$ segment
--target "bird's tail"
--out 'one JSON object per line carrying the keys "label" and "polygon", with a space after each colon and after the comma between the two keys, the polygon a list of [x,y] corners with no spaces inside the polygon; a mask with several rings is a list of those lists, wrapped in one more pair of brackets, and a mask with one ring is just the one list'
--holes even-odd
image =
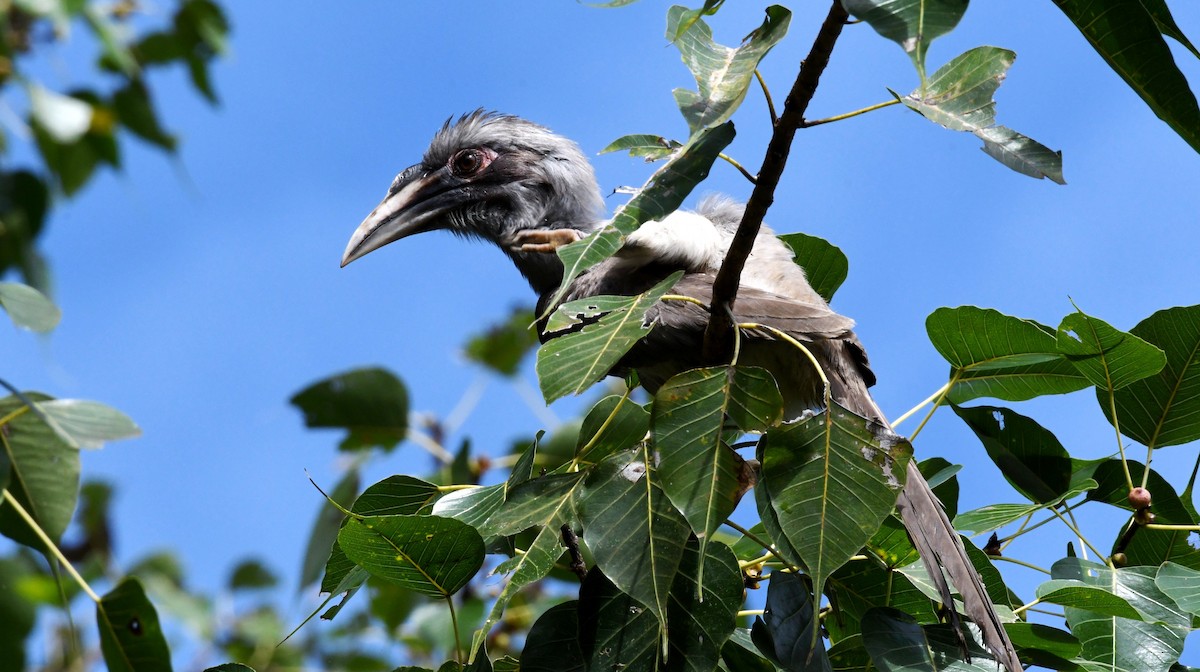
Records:
{"label": "bird's tail", "polygon": [[[905,485],[897,500],[897,507],[904,525],[925,566],[930,579],[937,588],[951,623],[966,650],[951,590],[943,570],[962,598],[965,614],[980,628],[984,644],[1008,672],[1022,672],[1023,668],[976,570],[967,555],[961,539],[936,496],[918,468],[915,460],[909,460]],[[894,439],[896,434],[871,396],[862,377],[854,373],[854,366],[844,352],[839,355],[827,352],[830,364],[823,367],[829,379],[832,397],[848,409],[878,423],[880,438]]]}

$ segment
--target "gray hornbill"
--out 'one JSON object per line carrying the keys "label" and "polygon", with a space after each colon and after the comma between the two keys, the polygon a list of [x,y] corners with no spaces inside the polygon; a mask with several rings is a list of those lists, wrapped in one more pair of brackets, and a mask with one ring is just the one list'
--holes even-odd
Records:
{"label": "gray hornbill", "polygon": [[[434,137],[421,162],[399,173],[380,204],[353,233],[342,259],[343,266],[395,240],[436,229],[490,241],[504,250],[540,297],[538,314],[546,314],[547,304],[562,280],[563,267],[553,248],[603,227],[603,202],[592,168],[576,144],[539,125],[511,116],[477,111],[445,124]],[[845,407],[879,424],[880,432],[892,431],[867,389],[876,381],[849,319],[838,314],[811,288],[788,248],[764,227],[745,266],[734,310],[736,323],[759,322],[781,330],[804,343],[820,362],[830,382],[832,396]],[[713,280],[743,213],[743,207],[727,199],[709,198],[693,213],[680,211],[659,222],[648,222],[628,237],[619,253],[576,278],[563,300],[602,294],[632,295],[644,291],[678,269],[687,272],[671,291],[710,303]],[[966,612],[982,629],[985,644],[1010,672],[1023,670],[985,591],[943,509],[912,460],[896,507],[946,606],[954,603],[941,571],[945,570],[962,596]],[[702,365],[701,346],[708,313],[694,303],[673,301],[657,304],[646,317],[656,326],[621,362],[621,368],[636,368],[642,385],[652,392],[674,374]],[[823,385],[809,363],[790,345],[753,331],[744,337],[739,363],[767,368],[779,383],[789,419],[823,404]]]}

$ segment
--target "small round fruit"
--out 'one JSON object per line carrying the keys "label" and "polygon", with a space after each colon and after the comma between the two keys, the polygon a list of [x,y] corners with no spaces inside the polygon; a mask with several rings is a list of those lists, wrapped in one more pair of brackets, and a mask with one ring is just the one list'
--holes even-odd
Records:
{"label": "small round fruit", "polygon": [[1135,487],[1128,493],[1128,503],[1136,510],[1145,509],[1151,505],[1151,494],[1147,489],[1140,487]]}

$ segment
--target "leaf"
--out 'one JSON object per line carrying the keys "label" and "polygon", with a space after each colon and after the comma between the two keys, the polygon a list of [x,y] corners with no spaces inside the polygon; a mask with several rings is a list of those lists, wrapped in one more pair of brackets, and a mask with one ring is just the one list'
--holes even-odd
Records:
{"label": "leaf", "polygon": [[484,556],[484,541],[475,529],[458,520],[427,515],[392,515],[349,519],[338,534],[338,543],[350,560],[375,575],[430,597],[444,598],[455,593],[469,582],[481,567]]}
{"label": "leaf", "polygon": [[584,657],[579,645],[579,622],[577,612],[578,601],[569,601],[554,606],[544,612],[533,624],[526,637],[526,642],[520,656],[520,671],[525,672],[582,672],[586,670]]}
{"label": "leaf", "polygon": [[874,665],[881,672],[938,672],[942,670],[953,670],[957,672],[996,672],[999,666],[978,641],[978,628],[972,623],[963,623],[971,659],[965,660],[957,636],[949,625],[920,626],[907,614],[888,607],[878,607],[867,612],[863,619],[863,641]]}
{"label": "leaf", "polygon": [[574,500],[580,491],[584,472],[548,474],[528,481],[509,492],[504,505],[496,510],[479,529],[487,537],[515,534],[534,527],[549,525],[556,527],[564,522],[574,521]]}
{"label": "leaf", "polygon": [[596,466],[588,477],[579,500],[579,510],[585,536],[597,565],[617,587],[649,609],[665,628],[669,593],[690,532],[686,521],[652,480],[646,466],[651,458],[645,448],[614,454]]}
{"label": "leaf", "polygon": [[1059,501],[1070,490],[1072,467],[1070,456],[1055,436],[1031,418],[1006,408],[989,406],[965,407],[953,406],[955,413],[966,422],[983,444],[989,456],[1010,484],[1019,492],[1033,502],[1047,504]]}
{"label": "leaf", "polygon": [[35,288],[20,283],[10,282],[0,282],[0,304],[16,326],[40,333],[48,333],[57,326],[61,318],[61,311],[51,300]]}
{"label": "leaf", "polygon": [[1174,20],[1167,5],[1165,0],[1142,0],[1141,3],[1144,9],[1151,15],[1162,34],[1174,39],[1184,46],[1198,58],[1200,58],[1200,53],[1182,32]]}
{"label": "leaf", "polygon": [[1026,622],[1004,623],[1005,630],[1014,646],[1018,651],[1023,661],[1029,661],[1035,666],[1058,670],[1078,670],[1078,666],[1069,661],[1077,656],[1082,648],[1078,639],[1066,631],[1040,624]]}
{"label": "leaf", "polygon": [[1082,645],[1080,657],[1086,668],[1134,672],[1166,672],[1178,659],[1191,624],[1190,616],[1182,612],[1154,583],[1155,567],[1130,567],[1115,570],[1077,558],[1065,558],[1052,565],[1052,576],[1054,580],[1069,579],[1117,593],[1142,615],[1144,620],[1135,620],[1098,613],[1089,606],[1087,610],[1071,607],[1065,609],[1067,623]]}
{"label": "leaf", "polygon": [[736,628],[720,652],[726,669],[738,672],[777,672],[777,666],[762,655],[754,643],[748,630],[741,628]]}
{"label": "leaf", "polygon": [[622,591],[600,571],[593,569],[588,574],[581,587],[578,608],[579,629],[578,640],[588,670],[623,670],[655,672],[658,657],[659,623],[653,611]]}
{"label": "leaf", "polygon": [[[1166,364],[1157,374],[1134,382],[1116,391],[1113,401],[1122,434],[1152,448],[1188,443],[1200,438],[1200,317],[1200,305],[1186,307],[1176,307],[1158,311],[1131,329],[1131,334],[1161,349],[1166,355]],[[1098,400],[1109,421],[1113,421],[1107,395],[1098,392]]]}
{"label": "leaf", "polygon": [[96,449],[102,447],[104,442],[140,436],[141,430],[128,416],[102,403],[84,400],[66,399],[55,399],[36,403],[37,407],[62,439],[74,448]]}
{"label": "leaf", "polygon": [[[0,399],[0,417],[15,416],[0,428],[0,445],[11,471],[7,490],[28,513],[53,542],[57,543],[70,522],[77,503],[80,472],[80,455],[37,415],[29,411],[24,401],[12,396]],[[0,505],[0,533],[31,548],[43,550],[45,546],[9,504]],[[24,396],[35,403],[50,400],[49,396],[29,391]]]}
{"label": "leaf", "polygon": [[364,368],[346,372],[317,382],[295,394],[289,401],[304,413],[306,426],[312,428],[343,428],[349,431],[338,447],[345,451],[366,449],[377,446],[390,451],[406,436],[408,427],[408,395],[402,382],[392,372],[379,368]]}
{"label": "leaf", "polygon": [[599,461],[615,452],[632,448],[645,439],[650,427],[650,413],[642,406],[634,402],[627,396],[610,395],[601,399],[588,411],[581,426],[576,454],[593,462]]}
{"label": "leaf", "polygon": [[[704,672],[716,668],[723,646],[735,628],[737,613],[743,601],[744,586],[740,566],[732,551],[720,542],[709,544],[702,549],[694,537],[689,539],[670,591],[667,671]],[[708,555],[702,563],[700,555],[701,551]]]}
{"label": "leaf", "polygon": [[[1126,556],[1125,564],[1130,566],[1145,565],[1156,567],[1169,560],[1200,570],[1200,552],[1189,543],[1190,532],[1183,530],[1142,529],[1138,530],[1122,549]],[[1180,525],[1194,525],[1197,521],[1169,482],[1152,468],[1146,480],[1146,486],[1153,495],[1153,507],[1157,522]],[[1128,500],[1129,489],[1121,459],[1103,460],[1093,471],[1098,484],[1097,488],[1088,494],[1088,499],[1107,503],[1132,513],[1133,509]],[[1126,460],[1133,483],[1141,483],[1146,468],[1139,461]],[[1121,541],[1114,538],[1114,552],[1116,544]]]}
{"label": "leaf", "polygon": [[1035,594],[1040,601],[1070,607],[1085,607],[1092,613],[1138,620],[1143,620],[1142,616],[1128,601],[1113,593],[1109,586],[1090,586],[1075,580],[1052,579],[1040,584]]}
{"label": "leaf", "polygon": [[149,91],[141,80],[131,80],[128,84],[115,92],[113,96],[113,107],[121,124],[139,137],[169,152],[173,152],[177,146],[178,142],[176,137],[161,127],[151,100]]}
{"label": "leaf", "polygon": [[432,509],[433,515],[457,519],[477,529],[481,528],[489,518],[505,504],[505,484],[495,484],[495,485],[458,490],[447,493],[435,502]]}
{"label": "leaf", "polygon": [[994,94],[1004,79],[1016,56],[1014,52],[996,47],[977,47],[961,54],[939,69],[917,89],[898,99],[905,105],[933,122],[952,130],[972,133],[985,142],[984,151],[1011,169],[1034,178],[1048,178],[1063,185],[1061,153],[1050,150],[1039,143],[1008,128],[996,125]]}
{"label": "leaf", "polygon": [[955,404],[982,397],[994,397],[1009,401],[1023,401],[1040,395],[1068,393],[1087,387],[1089,383],[1067,359],[1058,352],[1054,330],[1036,322],[1008,316],[991,309],[964,306],[956,308],[938,308],[926,319],[926,328],[932,344],[951,365],[951,386],[946,399]]}
{"label": "leaf", "polygon": [[825,580],[862,548],[893,509],[903,481],[907,460],[911,458],[911,447],[905,442],[883,444],[863,419],[846,410],[835,402],[828,410],[797,423],[784,425],[768,433],[758,446],[761,469],[759,487],[764,488],[787,543],[798,552],[817,591],[823,590]]}
{"label": "leaf", "polygon": [[1166,363],[1165,355],[1159,348],[1129,333],[1120,331],[1103,321],[1079,311],[1065,317],[1057,331],[1057,344],[1059,349],[1099,391],[1113,391],[1160,372]]}
{"label": "leaf", "polygon": [[35,577],[32,559],[22,558],[13,554],[0,558],[0,586],[5,587],[0,592],[0,622],[6,624],[0,630],[0,669],[25,670],[27,661],[27,639],[34,629],[37,617],[38,604],[15,588]]}
{"label": "leaf", "polygon": [[[1083,0],[1054,0],[1055,5],[1072,21],[1091,45],[1118,75],[1145,101],[1158,117],[1164,121],[1194,149],[1200,152],[1200,109],[1184,75],[1177,66],[1166,42],[1160,33],[1160,25],[1142,0],[1110,0],[1100,3]],[[1162,12],[1157,12],[1158,19],[1162,21]]]}
{"label": "leaf", "polygon": [[778,236],[793,252],[795,262],[803,268],[810,285],[827,302],[831,301],[834,294],[848,276],[849,263],[847,257],[840,249],[822,238],[801,233],[792,233]]}
{"label": "leaf", "polygon": [[647,291],[631,297],[599,296],[571,301],[559,307],[551,317],[546,328],[549,333],[583,324],[578,330],[555,336],[538,351],[536,367],[543,395],[548,403],[567,395],[580,393],[605,376],[627,351],[651,329],[645,322],[646,313],[658,302],[682,276],[682,272],[676,272]]}
{"label": "leaf", "polygon": [[892,571],[873,561],[852,561],[839,568],[827,582],[825,590],[835,611],[823,621],[825,628],[829,630],[832,641],[840,641],[846,637],[861,633],[861,620],[869,610],[879,605],[887,605],[898,609],[912,616],[922,623],[937,623],[937,614],[929,598],[909,580],[905,574]]}
{"label": "leaf", "polygon": [[75,97],[56,93],[36,84],[30,84],[27,88],[30,104],[30,116],[55,142],[62,144],[70,144],[82,139],[90,127],[93,117],[93,107],[87,102]]}
{"label": "leaf", "polygon": [[261,562],[257,560],[244,560],[237,565],[231,573],[228,584],[229,588],[233,590],[244,589],[261,589],[274,587],[278,582],[277,577]]}
{"label": "leaf", "polygon": [[1165,562],[1158,569],[1154,579],[1156,587],[1173,600],[1179,608],[1195,616],[1200,616],[1200,571],[1172,562]]}
{"label": "leaf", "polygon": [[[344,516],[339,509],[323,499],[310,533],[303,560],[298,588],[300,590],[316,581],[331,558],[331,552],[334,548],[338,531]],[[330,499],[346,507],[351,504],[359,488],[359,470],[351,467],[329,493]],[[330,592],[342,580],[339,576],[330,585],[322,584],[321,592]]]}
{"label": "leaf", "polygon": [[644,157],[648,161],[656,161],[670,156],[683,146],[678,142],[664,138],[666,137],[650,134],[633,134],[620,137],[613,141],[598,153],[602,154],[626,150],[632,157]]}
{"label": "leaf", "polygon": [[520,363],[528,352],[538,345],[537,333],[532,326],[536,319],[533,311],[527,308],[514,308],[506,320],[489,328],[485,333],[472,336],[466,345],[465,352],[467,358],[505,376],[512,377],[518,372]]}
{"label": "leaf", "polygon": [[[703,557],[707,541],[732,513],[749,484],[742,482],[742,458],[722,441],[726,414],[731,405],[735,378],[741,378],[743,385],[742,399],[757,397],[767,399],[761,406],[773,408],[774,418],[754,418],[755,412],[748,413],[756,425],[768,424],[782,416],[782,400],[771,376],[761,369],[745,370],[721,366],[686,371],[669,379],[655,394],[653,409],[654,447],[659,456],[658,474],[663,491],[684,517],[700,539],[700,552]],[[699,570],[703,574],[703,559]]]}
{"label": "leaf", "polygon": [[625,237],[646,221],[658,221],[677,210],[696,185],[703,181],[720,153],[733,140],[735,133],[732,121],[695,134],[653,174],[635,196],[617,210],[609,224],[598,232],[580,241],[558,248],[557,253],[564,265],[563,281],[547,305],[554,306],[561,300],[576,277],[586,269],[613,255],[622,246]]}
{"label": "leaf", "polygon": [[783,669],[809,672],[828,671],[832,669],[828,657],[820,641],[812,590],[807,581],[798,575],[781,572],[773,572],[770,580],[762,622],[774,650],[766,651]]}
{"label": "leaf", "polygon": [[405,475],[393,475],[368,487],[354,502],[351,512],[364,516],[408,515],[428,512],[429,507],[436,501],[440,493],[437,486],[421,479]]}
{"label": "leaf", "polygon": [[925,57],[930,44],[934,39],[951,31],[958,23],[967,9],[968,0],[844,0],[843,5],[848,12],[871,25],[880,35],[899,44],[911,58],[922,80],[925,80]]}
{"label": "leaf", "polygon": [[156,610],[147,598],[139,580],[128,576],[114,588],[102,597],[96,608],[96,615],[102,653],[109,671],[151,672],[171,670],[170,652],[160,626]]}
{"label": "leaf", "polygon": [[[672,41],[680,51],[683,61],[696,79],[698,92],[682,89],[674,89],[674,96],[693,134],[703,129],[714,127],[727,121],[745,98],[759,63],[776,43],[785,37],[792,13],[781,6],[774,5],[767,8],[765,21],[747,36],[739,48],[730,48],[714,43],[709,26],[688,9],[680,6],[674,6],[669,9],[667,19],[667,39]],[[690,25],[683,27],[683,21],[691,21]]]}
{"label": "leaf", "polygon": [[1054,501],[1038,504],[994,504],[958,514],[953,521],[956,529],[971,532],[976,535],[995,530],[1017,520],[1059,503],[1073,498],[1098,487],[1096,481],[1088,479],[1072,482],[1072,488]]}

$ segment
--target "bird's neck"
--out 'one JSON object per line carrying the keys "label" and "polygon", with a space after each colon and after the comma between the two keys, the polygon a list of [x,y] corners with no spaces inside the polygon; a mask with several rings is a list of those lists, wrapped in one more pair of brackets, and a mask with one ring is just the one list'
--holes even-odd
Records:
{"label": "bird's neck", "polygon": [[564,267],[558,255],[553,252],[523,252],[506,248],[506,252],[517,268],[529,283],[532,289],[540,296],[557,289],[562,280]]}

